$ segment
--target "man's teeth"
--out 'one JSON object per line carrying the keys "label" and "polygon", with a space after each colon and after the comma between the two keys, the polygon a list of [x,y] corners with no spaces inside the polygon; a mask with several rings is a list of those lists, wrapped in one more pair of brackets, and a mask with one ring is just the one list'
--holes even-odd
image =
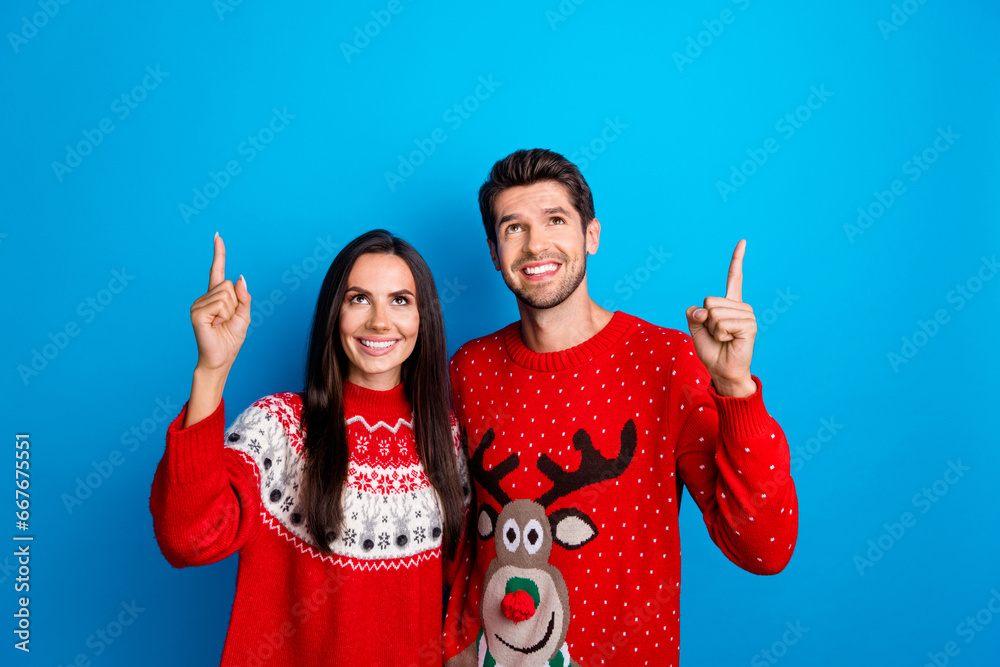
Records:
{"label": "man's teeth", "polygon": [[553,264],[549,264],[536,267],[527,267],[523,270],[529,275],[535,275],[552,271],[556,270],[557,265]]}
{"label": "man's teeth", "polygon": [[367,347],[374,349],[383,349],[387,348],[391,346],[397,342],[396,340],[388,341],[373,341],[369,340],[359,339],[362,344]]}

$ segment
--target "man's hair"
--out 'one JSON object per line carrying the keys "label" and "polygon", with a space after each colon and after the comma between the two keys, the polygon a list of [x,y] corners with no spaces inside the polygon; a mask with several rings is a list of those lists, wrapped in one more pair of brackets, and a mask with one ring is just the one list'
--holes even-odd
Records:
{"label": "man's hair", "polygon": [[479,204],[487,238],[495,245],[497,240],[496,232],[497,212],[495,208],[496,198],[505,190],[512,187],[529,185],[544,181],[554,181],[564,186],[575,209],[580,216],[584,231],[595,216],[593,200],[590,188],[576,166],[560,154],[546,149],[522,149],[514,152],[494,164],[488,177],[479,190]]}

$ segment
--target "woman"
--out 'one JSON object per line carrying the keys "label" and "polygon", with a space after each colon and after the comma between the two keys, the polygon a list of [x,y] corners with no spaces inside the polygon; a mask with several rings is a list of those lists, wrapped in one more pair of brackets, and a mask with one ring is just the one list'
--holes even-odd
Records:
{"label": "woman", "polygon": [[168,429],[166,450],[156,472],[150,502],[157,540],[166,559],[176,567],[213,563],[239,551],[237,588],[221,665],[441,665],[442,586],[468,567],[463,551],[469,488],[457,424],[449,413],[450,393],[443,322],[432,276],[425,262],[409,244],[381,229],[353,239],[334,259],[320,291],[309,344],[305,392],[272,394],[255,402],[224,432],[223,386],[250,324],[250,296],[243,276],[235,284],[224,278],[225,248],[217,233],[208,292],[196,300],[190,311],[199,353],[189,401]]}

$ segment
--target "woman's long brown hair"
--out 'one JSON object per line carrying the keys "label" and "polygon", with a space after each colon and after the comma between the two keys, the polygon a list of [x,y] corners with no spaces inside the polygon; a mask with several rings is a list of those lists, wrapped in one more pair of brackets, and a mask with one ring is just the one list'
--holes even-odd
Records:
{"label": "woman's long brown hair", "polygon": [[342,499],[347,480],[349,452],[343,400],[348,362],[340,341],[339,324],[341,305],[346,293],[349,273],[362,254],[397,255],[407,263],[416,283],[419,327],[414,349],[401,368],[404,392],[413,410],[416,449],[427,476],[440,499],[442,511],[442,549],[446,557],[453,557],[460,540],[464,516],[463,483],[459,478],[454,453],[454,442],[450,422],[451,393],[443,319],[436,289],[430,270],[420,254],[407,242],[380,228],[358,236],[340,251],[329,268],[319,294],[309,342],[302,421],[305,431],[304,449],[306,453],[304,483],[309,531],[321,550],[330,554],[329,543],[340,535],[344,517]]}

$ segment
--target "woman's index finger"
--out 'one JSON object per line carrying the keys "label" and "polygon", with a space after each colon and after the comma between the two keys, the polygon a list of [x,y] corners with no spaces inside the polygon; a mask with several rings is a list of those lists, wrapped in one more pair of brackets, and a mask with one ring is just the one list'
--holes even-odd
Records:
{"label": "woman's index finger", "polygon": [[210,271],[209,290],[225,280],[225,247],[221,237],[217,231],[214,240],[214,249],[213,262]]}

